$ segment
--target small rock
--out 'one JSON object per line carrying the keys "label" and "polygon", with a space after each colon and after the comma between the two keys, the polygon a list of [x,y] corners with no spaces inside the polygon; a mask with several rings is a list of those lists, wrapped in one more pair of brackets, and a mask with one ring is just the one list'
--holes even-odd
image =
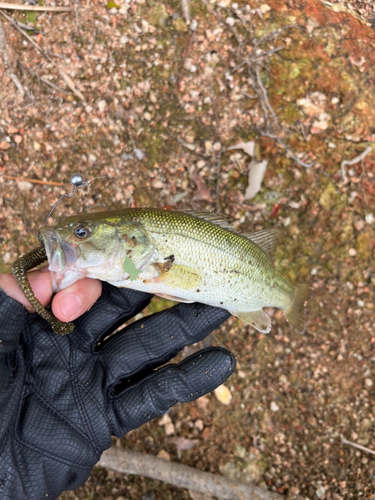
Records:
{"label": "small rock", "polygon": [[211,151],[213,144],[211,141],[205,141],[205,153],[210,155]]}
{"label": "small rock", "polygon": [[151,113],[147,112],[145,112],[144,115],[144,119],[148,121],[151,121],[152,117]]}
{"label": "small rock", "polygon": [[186,142],[191,144],[194,143],[195,137],[195,132],[192,130],[191,130],[187,132],[185,138]]}
{"label": "small rock", "polygon": [[193,73],[197,71],[197,66],[193,64],[193,60],[191,58],[187,58],[185,61],[184,66],[185,69]]}
{"label": "small rock", "polygon": [[319,499],[323,499],[325,495],[325,491],[326,492],[324,487],[322,486],[320,486],[316,491],[316,495],[317,495]]}
{"label": "small rock", "polygon": [[199,397],[196,401],[197,406],[201,409],[203,409],[203,410],[207,408],[209,402],[209,398],[205,396]]}
{"label": "small rock", "polygon": [[203,431],[204,427],[204,424],[202,419],[197,419],[199,420],[196,420],[194,424],[196,428],[200,431]]}
{"label": "small rock", "polygon": [[104,100],[100,100],[98,103],[98,108],[100,112],[103,112],[107,105],[106,101]]}
{"label": "small rock", "polygon": [[93,153],[89,153],[88,155],[88,159],[90,162],[94,162],[98,159],[97,158]]}
{"label": "small rock", "polygon": [[41,147],[41,145],[36,141],[34,141],[34,145],[33,146],[35,151],[39,151]]}
{"label": "small rock", "polygon": [[196,30],[198,26],[198,21],[195,19],[193,19],[190,24],[190,30],[192,31],[196,31]]}
{"label": "small rock", "polygon": [[2,141],[0,144],[0,149],[2,150],[6,150],[10,148],[11,147],[9,143],[6,141]]}
{"label": "small rock", "polygon": [[85,110],[87,113],[91,113],[93,111],[93,107],[89,105],[88,104],[85,108]]}
{"label": "small rock", "polygon": [[353,257],[357,255],[357,253],[356,249],[352,248],[350,248],[348,252],[349,256],[352,256]]}
{"label": "small rock", "polygon": [[279,410],[279,407],[275,401],[272,401],[270,405],[270,407],[271,411],[276,412]]}
{"label": "small rock", "polygon": [[150,91],[149,97],[151,102],[154,104],[157,102],[157,97],[155,93],[156,92]]}
{"label": "small rock", "polygon": [[214,390],[214,393],[219,402],[220,402],[225,405],[229,405],[231,401],[232,397],[231,393],[228,387],[227,387],[223,384]]}
{"label": "small rock", "polygon": [[373,380],[370,378],[365,378],[364,382],[366,387],[372,387],[373,385]]}
{"label": "small rock", "polygon": [[229,16],[230,17],[227,17],[225,21],[228,26],[233,27],[235,23],[235,19],[233,17]]}
{"label": "small rock", "polygon": [[128,43],[129,39],[127,36],[123,35],[122,37],[121,35],[119,42],[120,40],[120,44],[125,45]]}
{"label": "small rock", "polygon": [[166,450],[162,449],[158,452],[157,457],[164,460],[170,461],[171,458],[169,453]]}
{"label": "small rock", "polygon": [[22,136],[17,134],[17,135],[14,136],[14,141],[16,144],[20,144],[22,141]]}
{"label": "small rock", "polygon": [[168,413],[167,413],[163,415],[158,422],[158,425],[166,425],[172,422],[170,417]]}
{"label": "small rock", "polygon": [[172,422],[165,425],[165,432],[166,436],[170,436],[175,434],[175,427],[173,423]]}
{"label": "small rock", "polygon": [[271,9],[271,7],[267,4],[262,4],[259,9],[260,9],[261,13],[264,14],[270,11]]}
{"label": "small rock", "polygon": [[23,192],[29,191],[33,188],[33,184],[31,182],[25,181],[21,181],[19,182],[18,183],[18,187],[20,191],[25,191]]}
{"label": "small rock", "polygon": [[366,223],[371,224],[373,223],[375,218],[374,217],[373,213],[368,213],[370,214],[366,214],[365,219]]}
{"label": "small rock", "polygon": [[108,12],[113,15],[116,14],[117,14],[118,10],[116,7],[112,7]]}

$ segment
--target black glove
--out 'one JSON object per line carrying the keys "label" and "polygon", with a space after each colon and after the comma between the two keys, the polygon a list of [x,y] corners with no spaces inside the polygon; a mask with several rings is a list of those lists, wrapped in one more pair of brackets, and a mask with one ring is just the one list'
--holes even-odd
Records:
{"label": "black glove", "polygon": [[196,303],[179,305],[136,322],[109,338],[104,339],[122,324],[142,310],[149,302],[151,295],[126,289],[118,289],[104,283],[102,295],[91,310],[76,320],[74,333],[66,336],[57,336],[38,314],[30,314],[18,303],[0,291],[0,496],[1,500],[23,500],[56,499],[64,490],[76,488],[85,482],[104,450],[111,446],[111,435],[121,436],[148,421],[167,412],[172,405],[193,400],[211,391],[224,382],[235,369],[235,359],[230,352],[220,348],[209,348],[194,354],[177,365],[173,364],[154,370],[171,359],[185,346],[203,339],[230,315],[226,311]]}

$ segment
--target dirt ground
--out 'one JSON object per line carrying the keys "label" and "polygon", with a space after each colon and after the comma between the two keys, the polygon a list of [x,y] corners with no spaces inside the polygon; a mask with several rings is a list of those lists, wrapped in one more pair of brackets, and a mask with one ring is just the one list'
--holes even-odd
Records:
{"label": "dirt ground", "polygon": [[[273,311],[273,326],[270,335],[262,335],[232,317],[206,342],[229,347],[237,355],[238,368],[226,384],[233,397],[226,406],[212,393],[192,403],[175,407],[169,413],[170,420],[154,421],[116,441],[119,445],[261,486],[292,498],[319,499],[375,498],[375,331],[374,324],[375,252],[375,9],[373,1],[350,2],[309,0],[210,0],[166,0],[66,1],[55,4],[76,6],[74,12],[33,14],[6,10],[6,15],[25,25],[36,47],[0,15],[5,48],[0,55],[0,272],[9,271],[14,259],[37,245],[37,230],[60,195],[70,191],[69,176],[78,171],[87,181],[104,175],[57,208],[56,216],[135,205],[216,211],[227,214],[237,229],[247,231],[280,226],[285,236],[276,256],[276,268],[292,281],[311,284],[307,331],[302,336],[292,331],[280,311]],[[197,499],[192,493],[145,478],[119,475],[96,467],[87,483],[78,490],[63,494],[60,499],[140,499],[144,500]],[[268,160],[261,191],[251,199],[245,199],[251,157],[241,149],[227,149],[239,143],[255,142],[254,161]],[[191,449],[178,452],[172,437],[199,440]],[[156,298],[147,313],[166,307],[165,301]],[[371,450],[365,452],[342,442],[343,438]],[[180,355],[185,356],[202,346],[191,346]],[[70,89],[61,75],[69,75]]]}

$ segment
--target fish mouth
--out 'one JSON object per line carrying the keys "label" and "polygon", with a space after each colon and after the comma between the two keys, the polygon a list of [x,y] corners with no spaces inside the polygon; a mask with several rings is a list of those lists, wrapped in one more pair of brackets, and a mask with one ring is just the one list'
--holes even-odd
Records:
{"label": "fish mouth", "polygon": [[83,278],[82,271],[79,271],[76,266],[79,251],[61,238],[54,228],[50,227],[42,227],[39,233],[39,238],[43,242],[47,256],[52,279],[53,291],[56,292],[72,284],[76,281]]}

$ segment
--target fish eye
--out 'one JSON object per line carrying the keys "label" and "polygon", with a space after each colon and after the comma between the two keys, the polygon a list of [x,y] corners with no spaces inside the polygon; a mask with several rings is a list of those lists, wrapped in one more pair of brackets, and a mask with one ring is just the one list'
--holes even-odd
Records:
{"label": "fish eye", "polygon": [[74,232],[77,237],[82,239],[87,237],[90,233],[90,231],[88,227],[84,226],[77,226],[74,231]]}

